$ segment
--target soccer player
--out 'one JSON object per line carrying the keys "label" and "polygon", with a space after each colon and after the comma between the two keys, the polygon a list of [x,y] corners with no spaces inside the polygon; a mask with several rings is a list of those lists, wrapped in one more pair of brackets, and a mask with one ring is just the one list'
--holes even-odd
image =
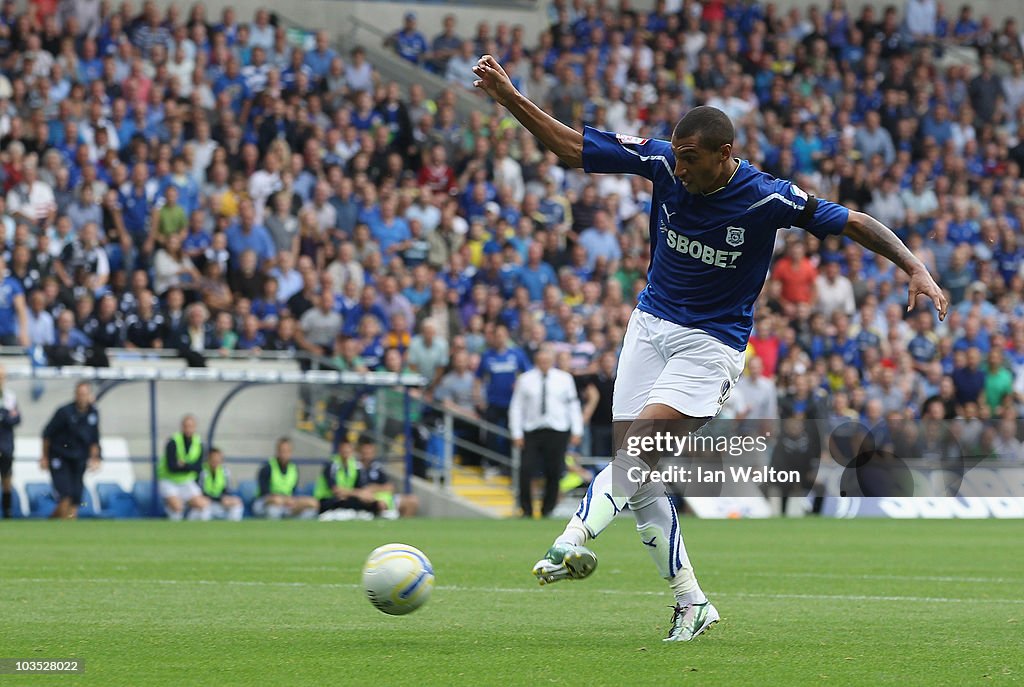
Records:
{"label": "soccer player", "polygon": [[677,598],[667,641],[690,641],[719,619],[719,613],[701,590],[683,544],[677,517],[661,483],[630,481],[630,468],[645,470],[657,463],[657,456],[630,457],[622,447],[633,437],[645,437],[670,426],[675,434],[697,430],[718,413],[743,369],[754,304],[768,274],[777,230],[795,225],[821,238],[841,234],[886,257],[910,275],[908,310],[915,306],[921,294],[930,298],[944,319],[948,301],[921,261],[887,227],[870,216],[811,196],[789,181],[777,179],[732,156],[734,129],[729,117],[719,110],[704,106],[692,109],[676,124],[670,142],[586,129],[581,133],[559,122],[517,91],[495,58],[484,54],[474,68],[477,86],[504,107],[566,165],[593,173],[638,174],[654,182],[650,224],[651,258],[647,282],[625,333],[612,400],[615,458],[594,480],[574,517],[532,571],[542,584],[590,576],[597,564],[596,554],[584,545],[600,534],[627,503],[636,518],[638,533]]}

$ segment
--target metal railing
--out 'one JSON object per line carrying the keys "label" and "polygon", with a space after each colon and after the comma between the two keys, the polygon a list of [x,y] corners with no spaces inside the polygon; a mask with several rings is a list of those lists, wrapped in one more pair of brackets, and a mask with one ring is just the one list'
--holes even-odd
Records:
{"label": "metal railing", "polygon": [[[418,399],[423,408],[432,410],[435,418],[434,426],[426,428],[433,433],[439,433],[443,446],[440,457],[423,450],[414,448],[414,452],[421,458],[433,464],[431,479],[436,487],[451,491],[454,458],[458,448],[462,449],[490,462],[501,466],[510,472],[513,494],[518,498],[519,473],[521,468],[521,451],[513,444],[511,434],[507,428],[487,421],[477,416],[460,412],[448,406],[435,402]],[[508,442],[510,451],[509,455],[498,452],[487,446],[459,436],[455,433],[455,424],[456,420],[466,423],[481,432],[496,436]]]}

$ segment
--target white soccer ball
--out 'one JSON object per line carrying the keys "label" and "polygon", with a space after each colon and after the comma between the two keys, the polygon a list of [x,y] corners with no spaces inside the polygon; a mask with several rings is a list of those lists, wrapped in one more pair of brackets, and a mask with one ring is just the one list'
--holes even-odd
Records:
{"label": "white soccer ball", "polygon": [[405,615],[423,606],[430,597],[434,584],[434,572],[430,562],[423,552],[409,545],[394,543],[379,547],[370,554],[363,568],[363,586],[369,600],[378,610],[391,615]]}

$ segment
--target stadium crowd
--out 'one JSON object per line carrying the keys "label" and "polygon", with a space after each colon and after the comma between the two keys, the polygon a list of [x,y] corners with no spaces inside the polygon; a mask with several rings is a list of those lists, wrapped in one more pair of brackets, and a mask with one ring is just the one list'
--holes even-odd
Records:
{"label": "stadium crowd", "polygon": [[965,6],[952,18],[933,0],[851,14],[841,0],[783,13],[762,2],[659,0],[654,12],[633,11],[629,2],[553,2],[550,28],[534,40],[518,26],[484,22],[465,40],[453,14],[429,43],[411,13],[387,42],[400,54],[452,83],[440,92],[382,82],[361,48],[341,55],[322,30],[309,46],[297,45],[267,9],[244,21],[230,7],[215,19],[198,2],[189,10],[77,1],[17,3],[5,0],[0,11],[0,232],[3,246],[0,329],[3,344],[27,346],[49,364],[104,363],[106,348],[172,349],[196,365],[224,350],[308,352],[343,370],[416,370],[430,378],[429,399],[505,425],[514,380],[543,344],[553,347],[559,366],[578,376],[591,454],[610,455],[610,392],[616,353],[649,260],[650,187],[642,178],[588,175],[564,168],[506,113],[484,101],[468,118],[457,114],[455,89],[470,88],[478,55],[495,54],[523,92],[562,121],[646,137],[669,137],[678,116],[697,103],[720,107],[737,123],[737,155],[822,197],[868,211],[894,229],[927,264],[954,303],[945,323],[924,306],[907,314],[905,275],[849,242],[780,231],[777,258],[756,313],[747,373],[731,399],[726,416],[906,419],[931,413],[973,421],[1005,419],[997,438],[1003,455],[1022,456],[1016,422],[1024,400],[1024,178],[1024,41],[1012,17],[999,26]]}

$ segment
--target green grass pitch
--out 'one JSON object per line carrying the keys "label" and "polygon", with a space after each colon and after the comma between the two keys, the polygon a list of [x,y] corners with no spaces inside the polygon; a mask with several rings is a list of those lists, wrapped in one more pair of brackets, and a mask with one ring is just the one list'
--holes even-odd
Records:
{"label": "green grass pitch", "polygon": [[[703,585],[723,615],[723,622],[690,644],[663,645],[671,599],[638,540],[631,519],[614,524],[595,544],[601,563],[592,579],[538,588],[528,571],[561,527],[561,522],[489,521],[167,523],[163,522],[0,522],[0,658],[83,658],[84,675],[0,676],[1,685],[561,685],[901,685],[1010,684],[1024,677],[1024,532],[1019,521],[683,520],[687,545]],[[393,541],[423,548],[435,566],[438,584],[428,605],[408,617],[388,617],[371,608],[359,587],[361,564],[372,548]]]}

